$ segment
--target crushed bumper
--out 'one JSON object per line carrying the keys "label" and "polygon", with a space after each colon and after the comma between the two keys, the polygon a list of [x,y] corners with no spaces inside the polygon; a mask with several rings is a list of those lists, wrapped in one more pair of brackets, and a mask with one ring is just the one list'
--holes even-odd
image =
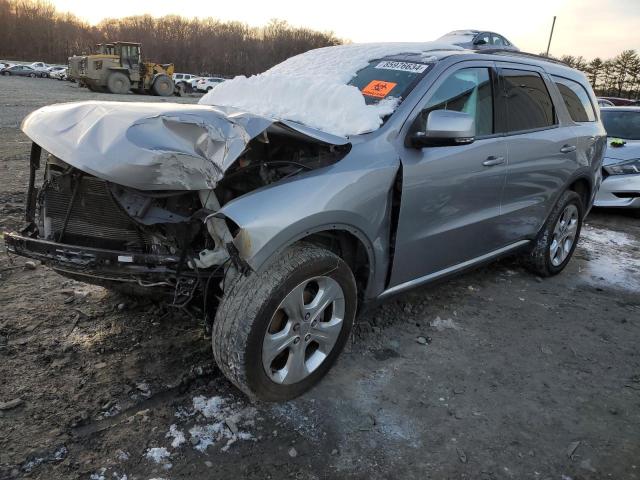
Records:
{"label": "crushed bumper", "polygon": [[[84,277],[104,280],[136,283],[142,286],[172,286],[172,281],[176,278],[181,258],[175,255],[161,255],[127,252],[80,246],[58,243],[24,236],[14,233],[8,233],[3,237],[8,251],[15,254],[39,260],[60,272]],[[185,277],[195,276],[194,272],[185,268],[179,275]]]}

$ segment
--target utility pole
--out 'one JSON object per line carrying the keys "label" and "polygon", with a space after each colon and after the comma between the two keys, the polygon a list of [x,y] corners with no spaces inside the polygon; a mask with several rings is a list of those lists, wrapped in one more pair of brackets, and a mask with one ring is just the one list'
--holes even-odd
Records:
{"label": "utility pole", "polygon": [[556,16],[554,16],[553,19],[551,31],[549,37],[548,44],[546,52],[546,56],[550,56],[549,55],[550,46],[554,30],[555,23],[556,19]]}

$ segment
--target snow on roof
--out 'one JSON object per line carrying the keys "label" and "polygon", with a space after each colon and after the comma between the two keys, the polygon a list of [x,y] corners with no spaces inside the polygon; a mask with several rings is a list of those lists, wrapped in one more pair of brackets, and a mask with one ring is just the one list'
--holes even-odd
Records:
{"label": "snow on roof", "polygon": [[[419,43],[388,43],[350,44],[316,49],[290,58],[263,73],[249,77],[239,76],[218,85],[199,100],[200,104],[232,107],[277,120],[291,120],[335,135],[346,136],[374,131],[382,124],[382,118],[394,111],[399,101],[390,96],[376,104],[367,105],[364,97],[358,88],[346,84],[373,60],[401,54],[417,54],[441,50],[461,50],[460,47],[440,42]],[[425,56],[425,61],[432,61],[431,56]]]}

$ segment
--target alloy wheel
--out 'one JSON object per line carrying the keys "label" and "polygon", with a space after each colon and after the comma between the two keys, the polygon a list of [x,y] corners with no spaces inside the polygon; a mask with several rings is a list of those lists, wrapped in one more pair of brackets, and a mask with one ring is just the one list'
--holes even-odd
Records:
{"label": "alloy wheel", "polygon": [[287,294],[278,307],[272,317],[263,340],[262,351],[262,361],[265,372],[272,381],[279,384],[293,384],[303,380],[319,367],[332,351],[343,327],[345,311],[345,297],[341,286],[332,277],[320,276],[309,279],[298,285]]}
{"label": "alloy wheel", "polygon": [[552,240],[549,249],[550,257],[552,265],[556,267],[560,266],[568,257],[576,240],[576,236],[578,227],[579,215],[577,207],[569,203],[563,211],[554,227]]}

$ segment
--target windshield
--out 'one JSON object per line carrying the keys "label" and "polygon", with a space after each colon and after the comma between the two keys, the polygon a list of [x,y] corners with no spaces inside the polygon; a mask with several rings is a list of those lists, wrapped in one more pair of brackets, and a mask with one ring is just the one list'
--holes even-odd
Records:
{"label": "windshield", "polygon": [[223,82],[199,100],[200,104],[229,107],[276,120],[294,121],[325,132],[344,137],[370,132],[378,129],[417,83],[432,67],[437,60],[436,51],[460,50],[462,48],[439,42],[393,43],[351,44],[315,49],[290,58],[263,73],[249,77],[239,76]]}
{"label": "windshield", "polygon": [[376,104],[385,98],[393,98],[398,100],[398,105],[410,93],[422,77],[433,67],[433,63],[425,63],[396,60],[374,60],[366,67],[358,71],[348,84],[357,87],[363,95],[367,105]]}
{"label": "windshield", "polygon": [[623,111],[603,110],[601,113],[602,121],[609,137],[613,137],[630,140],[640,140],[640,111]]}

